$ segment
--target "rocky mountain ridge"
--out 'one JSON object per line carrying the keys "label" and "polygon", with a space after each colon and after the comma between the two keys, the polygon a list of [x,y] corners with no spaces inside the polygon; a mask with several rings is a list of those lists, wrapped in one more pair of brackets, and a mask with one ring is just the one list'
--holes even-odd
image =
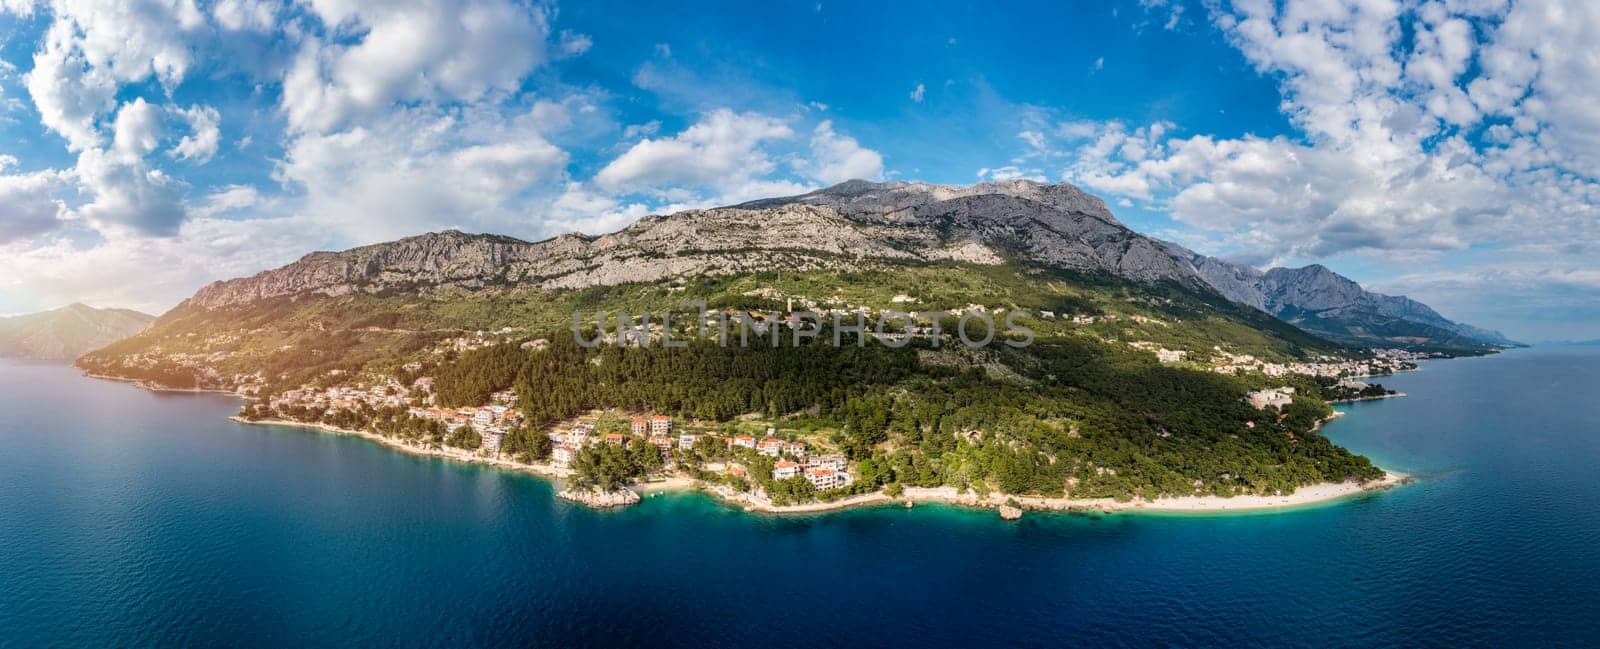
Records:
{"label": "rocky mountain ridge", "polygon": [[337,252],[316,252],[284,267],[250,277],[212,283],[184,304],[209,311],[261,300],[306,294],[337,295],[430,287],[482,288],[501,284],[567,289],[771,269],[860,269],[893,262],[965,262],[990,265],[1012,262],[1108,275],[1144,284],[1169,282],[1203,293],[1217,293],[1339,342],[1365,347],[1438,345],[1444,348],[1476,349],[1513,344],[1503,336],[1450,321],[1419,301],[1367,292],[1356,283],[1321,266],[1261,271],[1202,255],[1130,230],[1117,220],[1103,201],[1072,185],[1014,181],[959,186],[854,180],[798,196],[757,200],[733,206],[649,216],[617,232],[596,236],[570,234],[532,243],[504,236],[438,232]]}
{"label": "rocky mountain ridge", "polygon": [[1103,272],[1140,282],[1172,281],[1204,291],[1205,283],[1191,266],[1167,253],[1164,243],[1124,228],[1101,201],[1069,185],[1047,185],[1025,181],[983,184],[962,188],[914,183],[850,182],[800,196],[759,201],[728,207],[649,216],[617,232],[599,236],[567,235],[532,243],[508,237],[445,231],[337,252],[316,252],[282,268],[206,286],[185,304],[208,310],[301,293],[335,295],[421,285],[480,287],[502,283],[568,289],[688,276],[770,269],[862,268],[876,262],[967,262],[996,265],[1010,259],[1085,272]]}
{"label": "rocky mountain ridge", "polygon": [[1498,332],[1485,330],[1449,320],[1427,305],[1404,296],[1390,296],[1365,290],[1357,283],[1319,264],[1296,268],[1273,268],[1263,271],[1194,253],[1173,245],[1175,254],[1188,257],[1199,274],[1212,286],[1231,300],[1257,308],[1308,331],[1336,341],[1367,346],[1382,346],[1385,342],[1398,346],[1437,345],[1446,347],[1483,348],[1515,346],[1519,344]]}

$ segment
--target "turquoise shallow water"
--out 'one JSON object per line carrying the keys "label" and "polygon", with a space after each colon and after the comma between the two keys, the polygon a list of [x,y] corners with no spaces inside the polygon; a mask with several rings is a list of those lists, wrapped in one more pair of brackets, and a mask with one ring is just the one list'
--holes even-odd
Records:
{"label": "turquoise shallow water", "polygon": [[1429,363],[1423,371],[1385,380],[1411,397],[1350,405],[1327,434],[1385,466],[1413,473],[1420,483],[1389,492],[1292,512],[1242,516],[1034,515],[1006,524],[991,513],[927,506],[800,517],[750,516],[689,494],[652,497],[633,509],[597,513],[554,500],[550,485],[536,478],[407,456],[359,440],[288,428],[240,426],[224,420],[236,402],[216,395],[155,394],[48,366],[0,365],[0,646],[576,646],[1315,646],[1600,646],[1600,353],[1590,350],[1527,350],[1489,358]]}

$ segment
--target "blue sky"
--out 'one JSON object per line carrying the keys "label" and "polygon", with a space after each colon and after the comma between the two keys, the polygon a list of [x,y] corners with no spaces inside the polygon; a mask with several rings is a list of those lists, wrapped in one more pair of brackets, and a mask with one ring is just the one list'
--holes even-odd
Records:
{"label": "blue sky", "polygon": [[1076,183],[1101,196],[1132,227],[1203,251],[1261,265],[1323,263],[1378,290],[1414,295],[1456,318],[1526,339],[1600,337],[1596,174],[1600,171],[1600,64],[1593,55],[1600,19],[1596,3],[1500,0],[1036,3],[1001,12],[979,3],[705,3],[666,9],[655,3],[533,3],[520,0],[0,0],[0,313],[38,310],[76,300],[162,311],[207,282],[271,268],[315,249],[335,249],[451,227],[538,239],[567,231],[605,232],[642,216],[808,190],[852,177],[965,184],[1014,177]]}

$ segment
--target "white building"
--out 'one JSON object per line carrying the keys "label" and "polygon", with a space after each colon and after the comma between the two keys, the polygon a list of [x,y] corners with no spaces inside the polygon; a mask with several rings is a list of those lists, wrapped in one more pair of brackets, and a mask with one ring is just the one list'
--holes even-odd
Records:
{"label": "white building", "polygon": [[776,457],[780,456],[785,447],[785,443],[781,440],[774,438],[767,438],[760,441],[756,446],[758,453],[772,457]]}
{"label": "white building", "polygon": [[1249,403],[1258,410],[1263,410],[1269,406],[1280,408],[1290,405],[1293,401],[1292,396],[1295,390],[1292,386],[1272,389],[1251,391],[1248,396]]}
{"label": "white building", "polygon": [[567,438],[568,443],[576,447],[581,447],[587,445],[593,437],[594,433],[594,428],[592,424],[584,423],[574,424]]}
{"label": "white building", "polygon": [[558,467],[569,467],[579,454],[578,448],[571,445],[562,445],[554,447],[552,454],[553,464]]}
{"label": "white building", "polygon": [[807,446],[802,442],[792,442],[784,444],[784,450],[794,456],[803,459],[807,456],[808,452]]}
{"label": "white building", "polygon": [[801,465],[795,462],[789,461],[781,461],[774,464],[772,474],[773,480],[781,480],[795,477],[801,475],[802,469]]}
{"label": "white building", "polygon": [[846,472],[828,468],[813,468],[805,469],[804,475],[818,491],[848,486],[852,481],[851,476]]}
{"label": "white building", "polygon": [[652,435],[666,435],[670,434],[672,426],[672,421],[670,417],[662,415],[657,415],[651,418],[649,425],[649,430]]}
{"label": "white building", "polygon": [[689,433],[684,433],[678,436],[678,444],[680,450],[692,450],[695,445],[701,436]]}
{"label": "white building", "polygon": [[844,456],[840,455],[820,455],[808,458],[805,465],[809,468],[824,468],[842,472],[846,469],[847,462]]}
{"label": "white building", "polygon": [[506,433],[504,430],[485,430],[480,432],[481,444],[480,450],[481,450],[492,456],[498,455],[503,443]]}

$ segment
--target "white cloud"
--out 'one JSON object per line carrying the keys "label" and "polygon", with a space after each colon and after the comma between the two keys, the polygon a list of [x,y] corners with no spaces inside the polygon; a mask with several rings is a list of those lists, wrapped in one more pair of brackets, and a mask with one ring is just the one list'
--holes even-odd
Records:
{"label": "white cloud", "polygon": [[559,35],[557,50],[563,58],[578,56],[588,51],[593,45],[592,39],[587,35],[568,30],[562,30]]}
{"label": "white cloud", "polygon": [[[141,234],[172,234],[185,217],[182,199],[183,184],[146,163],[144,158],[155,150],[166,133],[160,109],[138,97],[117,108],[116,94],[123,86],[155,80],[169,93],[182,81],[192,64],[193,53],[189,39],[199,33],[206,20],[192,0],[132,0],[112,1],[56,0],[46,5],[52,19],[24,81],[44,127],[66,139],[68,150],[78,153],[78,163],[71,173],[88,202],[65,211],[68,218],[81,219],[94,226]],[[116,112],[109,121],[104,118],[115,108]],[[105,148],[107,134],[111,137],[110,148]]]}
{"label": "white cloud", "polygon": [[47,308],[75,300],[102,305],[128,307],[155,313],[162,312],[201,287],[220,278],[243,276],[292,261],[310,250],[325,249],[333,242],[317,224],[300,218],[235,220],[198,218],[184,224],[175,236],[157,238],[135,237],[110,237],[80,245],[69,237],[59,237],[41,244],[0,246],[0,277],[15,278],[5,295],[11,304],[30,305],[29,309]]}
{"label": "white cloud", "polygon": [[111,72],[103,68],[89,66],[77,45],[75,30],[70,21],[56,21],[48,31],[43,46],[34,56],[34,67],[25,77],[25,83],[45,127],[67,139],[69,150],[79,150],[98,145],[101,137],[96,127],[97,116],[113,107],[118,83]]}
{"label": "white cloud", "polygon": [[546,224],[549,233],[580,232],[593,235],[615,231],[650,213],[650,207],[642,203],[624,203],[603,192],[596,191],[580,182],[571,182],[550,206],[550,219]]}
{"label": "white cloud", "polygon": [[184,160],[191,160],[200,164],[208,162],[216,154],[220,141],[220,114],[214,107],[197,105],[184,109],[171,109],[189,125],[190,133],[182,137],[176,146],[171,149],[169,154]]}
{"label": "white cloud", "polygon": [[144,157],[156,149],[164,130],[159,109],[140,98],[124,104],[117,114],[113,126],[113,146],[116,153],[124,159],[131,162]]}
{"label": "white cloud", "polygon": [[90,202],[75,209],[75,214],[111,235],[169,235],[175,232],[186,216],[182,198],[183,183],[158,170],[148,167],[142,160],[131,158],[114,150],[91,149],[80,154],[76,168],[76,175],[85,190],[94,196]]}
{"label": "white cloud", "polygon": [[909,98],[916,103],[920,103],[924,100],[926,89],[924,84],[918,83],[909,94]]}
{"label": "white cloud", "polygon": [[55,230],[61,224],[60,217],[65,208],[56,196],[70,185],[64,174],[53,170],[16,174],[8,173],[8,169],[16,165],[17,161],[13,156],[0,155],[0,214],[6,215],[0,221],[0,246]]}
{"label": "white cloud", "polygon": [[883,173],[883,158],[878,152],[861,146],[854,138],[834,132],[831,121],[824,120],[814,130],[810,141],[812,158],[797,165],[801,171],[811,178],[826,184],[833,184],[853,179],[881,180]]}
{"label": "white cloud", "polygon": [[491,107],[462,113],[423,108],[397,111],[359,127],[328,134],[308,134],[293,140],[277,173],[278,179],[304,191],[303,213],[327,223],[353,241],[374,242],[449,227],[502,231],[523,235],[539,233],[539,225],[525,202],[531,193],[554,192],[565,179],[566,152],[546,141],[538,125],[525,118],[539,110],[506,117]]}
{"label": "white cloud", "polygon": [[219,0],[211,11],[218,26],[228,31],[247,31],[265,33],[272,31],[277,22],[277,13],[283,4],[280,0]]}
{"label": "white cloud", "polygon": [[1147,14],[1152,13],[1158,14],[1164,11],[1166,16],[1163,26],[1163,30],[1174,31],[1179,27],[1185,9],[1184,5],[1179,2],[1171,0],[1139,0],[1139,5],[1145,10]]}
{"label": "white cloud", "polygon": [[761,147],[766,142],[793,138],[795,133],[783,120],[756,113],[739,113],[726,109],[719,109],[701,116],[699,121],[675,137],[641,140],[595,174],[595,184],[609,192],[623,192],[686,186],[710,186],[728,190],[773,171],[776,165]]}
{"label": "white cloud", "polygon": [[201,206],[194,211],[197,216],[203,218],[212,217],[258,207],[268,202],[255,187],[247,185],[229,185],[208,195]]}
{"label": "white cloud", "polygon": [[642,136],[651,136],[656,134],[661,129],[661,122],[658,120],[651,120],[641,124],[632,124],[624,128],[623,134],[625,139],[633,139]]}
{"label": "white cloud", "polygon": [[991,182],[1006,181],[1023,179],[1041,182],[1049,182],[1039,169],[1027,169],[1009,165],[996,168],[980,168],[976,175],[982,181]]}
{"label": "white cloud", "polygon": [[71,210],[74,217],[83,219],[95,227],[122,234],[169,235],[175,232],[186,216],[182,198],[184,184],[149,165],[144,158],[157,149],[165,131],[160,109],[139,97],[119,108],[112,124],[112,142],[109,148],[92,147],[80,152],[74,172],[82,191],[92,197],[89,202]]}
{"label": "white cloud", "polygon": [[[1280,76],[1285,111],[1304,139],[1193,135],[1174,139],[1170,123],[1131,127],[1122,123],[1061,120],[1052,128],[1027,120],[1019,135],[1028,145],[1023,161],[1063,160],[1061,177],[1116,198],[1138,200],[1210,235],[1215,252],[1249,249],[1279,259],[1320,259],[1348,252],[1389,251],[1411,254],[1467,249],[1476,243],[1590,240],[1597,234],[1596,175],[1600,167],[1600,94],[1590,81],[1600,74],[1600,63],[1583,54],[1600,26],[1600,4],[1534,1],[1516,4],[1344,2],[1232,3],[1219,5],[1212,17],[1258,70]],[[1397,25],[1404,19],[1415,20],[1415,33],[1407,42]]]}
{"label": "white cloud", "polygon": [[308,40],[283,81],[282,107],[293,130],[301,132],[331,131],[345,125],[351,118],[376,115],[399,102],[422,100],[440,102],[476,100],[492,91],[512,91],[546,56],[547,21],[544,12],[510,0],[464,0],[448,3],[378,0],[313,0],[310,7],[328,29],[340,34],[361,33],[356,42]]}
{"label": "white cloud", "polygon": [[[22,79],[46,129],[61,136],[78,159],[72,170],[17,173],[10,157],[0,163],[0,258],[0,274],[20,278],[33,298],[5,296],[10,305],[58,301],[48,295],[93,299],[118,291],[130,297],[105,301],[163,306],[211,280],[285,262],[315,247],[340,247],[453,226],[531,236],[585,221],[638,217],[640,206],[622,204],[597,214],[568,214],[546,223],[544,212],[565,194],[567,153],[549,141],[551,132],[578,139],[615,129],[581,90],[557,101],[538,101],[521,83],[554,53],[574,57],[593,46],[589,36],[566,30],[552,46],[546,5],[516,0],[304,0],[294,5],[278,0],[54,0],[37,6],[50,25],[36,47],[34,66]],[[173,95],[199,69],[217,79],[237,74],[276,106],[290,126],[273,174],[283,187],[269,194],[264,186],[226,184],[187,199],[195,188],[162,168],[173,159],[203,164],[220,154],[223,113],[231,103],[174,105]],[[260,115],[241,117],[242,128],[260,132]],[[35,6],[0,0],[8,12],[32,11]],[[250,53],[271,55],[246,62],[230,58]],[[242,133],[235,148],[251,147],[252,135]],[[138,287],[119,280],[141,276]],[[237,247],[259,245],[258,254]]]}

